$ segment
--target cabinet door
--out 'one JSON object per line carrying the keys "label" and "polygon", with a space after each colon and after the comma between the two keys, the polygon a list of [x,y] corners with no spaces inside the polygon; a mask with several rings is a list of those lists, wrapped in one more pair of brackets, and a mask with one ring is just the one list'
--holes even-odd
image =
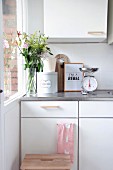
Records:
{"label": "cabinet door", "polygon": [[77,170],[77,154],[78,136],[78,127],[77,125],[78,119],[73,119],[49,118],[22,118],[21,121],[21,159],[23,159],[25,155],[25,154],[29,153],[34,154],[38,153],[43,154],[56,153],[57,151],[57,123],[73,123],[75,124],[74,133],[74,141],[75,145],[74,150],[74,161],[73,170]]}
{"label": "cabinet door", "polygon": [[109,8],[108,8],[109,10],[108,13],[109,11],[108,16],[108,44],[113,44],[113,0],[109,0]]}
{"label": "cabinet door", "polygon": [[61,42],[62,41],[82,41],[89,42],[94,41],[96,42],[101,41],[106,38],[107,30],[107,6],[108,0],[96,0],[92,1],[88,0],[70,0],[72,1],[66,0],[44,0],[44,33],[49,36],[49,41],[59,41],[59,37]]}
{"label": "cabinet door", "polygon": [[113,170],[113,119],[105,118],[80,118],[79,127],[80,128],[79,131],[79,170]]}

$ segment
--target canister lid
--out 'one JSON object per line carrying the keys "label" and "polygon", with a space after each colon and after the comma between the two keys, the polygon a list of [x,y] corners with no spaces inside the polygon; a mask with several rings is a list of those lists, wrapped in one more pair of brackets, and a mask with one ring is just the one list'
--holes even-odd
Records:
{"label": "canister lid", "polygon": [[57,72],[37,72],[37,74],[46,75],[57,75]]}

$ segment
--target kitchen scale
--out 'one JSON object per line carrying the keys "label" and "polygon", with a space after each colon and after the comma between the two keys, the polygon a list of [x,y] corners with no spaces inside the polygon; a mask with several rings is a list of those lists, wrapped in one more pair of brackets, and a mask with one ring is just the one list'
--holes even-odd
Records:
{"label": "kitchen scale", "polygon": [[81,72],[85,73],[84,74],[84,77],[82,81],[82,90],[83,88],[82,93],[84,95],[88,95],[86,94],[91,93],[97,89],[98,84],[96,79],[92,74],[98,70],[98,68],[86,68],[82,67],[84,68],[79,68]]}

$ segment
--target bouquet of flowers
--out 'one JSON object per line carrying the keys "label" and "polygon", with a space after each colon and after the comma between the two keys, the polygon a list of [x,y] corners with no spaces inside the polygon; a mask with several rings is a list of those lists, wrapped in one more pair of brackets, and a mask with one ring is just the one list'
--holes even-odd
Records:
{"label": "bouquet of flowers", "polygon": [[36,83],[34,79],[35,73],[36,72],[42,72],[43,70],[43,65],[44,67],[43,61],[47,56],[47,54],[54,55],[51,52],[50,48],[46,45],[48,45],[47,42],[48,37],[45,37],[45,35],[40,33],[39,31],[38,35],[36,31],[34,34],[29,35],[25,33],[23,33],[17,32],[17,37],[16,39],[17,45],[20,51],[20,54],[24,57],[25,61],[24,67],[25,71],[28,67],[28,76],[27,89],[27,93],[32,94],[36,93]]}
{"label": "bouquet of flowers", "polygon": [[22,57],[23,55],[25,60],[24,69],[29,68],[36,68],[36,71],[39,72],[43,71],[43,60],[46,58],[47,54],[54,55],[51,52],[50,48],[46,45],[48,45],[47,42],[48,37],[45,37],[45,35],[40,33],[39,31],[38,35],[36,31],[34,34],[28,35],[26,33],[22,33],[22,34],[19,32],[17,32],[17,36],[18,35],[16,39],[18,48],[19,48],[20,52],[21,55],[22,53]]}
{"label": "bouquet of flowers", "polygon": [[[47,43],[48,37],[47,37],[43,34],[41,34],[39,30],[39,32],[36,31],[34,34],[30,34],[30,35],[25,33],[21,33],[17,31],[17,34],[16,39],[12,38],[10,40],[11,42],[9,43],[6,38],[4,41],[4,48],[6,49],[10,48],[14,50],[13,51],[17,48],[19,49],[20,53],[24,58],[24,67],[25,71],[27,68],[28,72],[28,76],[27,89],[27,93],[35,93],[36,91],[36,83],[34,77],[35,79],[35,73],[38,72],[42,72],[43,70],[43,66],[44,66],[43,62],[45,58],[46,58],[48,54],[50,55],[54,55],[51,52],[50,48],[49,48]],[[10,43],[11,45],[13,47],[10,47]]]}

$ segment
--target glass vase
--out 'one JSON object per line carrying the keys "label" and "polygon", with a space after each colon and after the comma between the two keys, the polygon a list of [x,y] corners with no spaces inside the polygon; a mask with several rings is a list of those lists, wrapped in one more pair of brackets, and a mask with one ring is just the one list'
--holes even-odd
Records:
{"label": "glass vase", "polygon": [[36,74],[36,69],[34,68],[28,68],[28,74],[27,87],[27,95],[32,95],[32,96],[36,94],[36,76],[35,72]]}

